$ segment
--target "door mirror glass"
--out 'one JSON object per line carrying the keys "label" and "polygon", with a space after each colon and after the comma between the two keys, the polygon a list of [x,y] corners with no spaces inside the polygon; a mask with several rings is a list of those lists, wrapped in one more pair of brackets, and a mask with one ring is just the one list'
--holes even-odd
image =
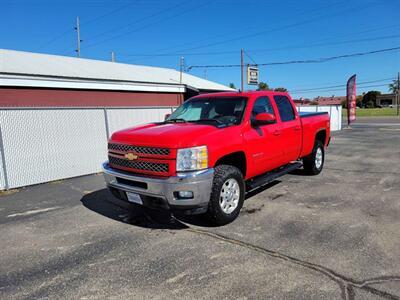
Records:
{"label": "door mirror glass", "polygon": [[256,115],[255,120],[255,124],[258,125],[272,124],[276,122],[276,119],[274,115],[270,113],[260,113]]}

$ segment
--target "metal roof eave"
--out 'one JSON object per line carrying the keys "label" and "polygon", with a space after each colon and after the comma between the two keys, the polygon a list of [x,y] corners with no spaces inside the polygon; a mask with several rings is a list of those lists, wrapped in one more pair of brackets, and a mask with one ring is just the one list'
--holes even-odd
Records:
{"label": "metal roof eave", "polygon": [[0,86],[15,87],[49,88],[80,89],[107,90],[138,91],[136,92],[153,92],[176,93],[184,93],[186,89],[185,85],[179,84],[138,82],[114,80],[106,80],[75,78],[48,76],[42,76],[16,75],[0,73]]}

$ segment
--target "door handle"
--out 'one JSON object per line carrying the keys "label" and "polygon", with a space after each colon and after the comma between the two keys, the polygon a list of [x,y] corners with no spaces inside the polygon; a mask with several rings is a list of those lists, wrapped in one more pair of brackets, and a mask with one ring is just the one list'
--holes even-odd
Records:
{"label": "door handle", "polygon": [[296,126],[293,128],[296,132],[297,131],[301,130],[301,127],[300,126]]}
{"label": "door handle", "polygon": [[281,131],[279,130],[275,130],[273,133],[273,135],[277,136],[280,135],[281,135]]}

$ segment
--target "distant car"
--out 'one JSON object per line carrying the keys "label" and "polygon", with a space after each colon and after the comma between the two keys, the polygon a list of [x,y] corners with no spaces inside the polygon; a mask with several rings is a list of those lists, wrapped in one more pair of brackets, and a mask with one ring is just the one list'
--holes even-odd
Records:
{"label": "distant car", "polygon": [[383,108],[383,106],[381,105],[376,105],[376,108]]}
{"label": "distant car", "polygon": [[393,105],[389,105],[389,108],[394,108],[394,106]]}

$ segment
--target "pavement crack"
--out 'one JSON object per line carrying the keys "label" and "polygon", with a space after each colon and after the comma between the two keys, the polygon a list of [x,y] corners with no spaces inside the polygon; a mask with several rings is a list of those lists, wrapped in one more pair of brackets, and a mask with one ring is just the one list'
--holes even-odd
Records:
{"label": "pavement crack", "polygon": [[[349,172],[361,173],[365,173],[366,171],[365,169],[355,170],[346,169],[338,168],[326,167],[324,168],[330,170],[334,171]],[[385,174],[396,175],[400,175],[400,173],[396,172],[384,171],[374,171],[368,170],[367,173],[374,174]]]}
{"label": "pavement crack", "polygon": [[400,297],[378,289],[368,286],[371,284],[376,284],[388,282],[400,281],[400,276],[384,276],[358,281],[338,273],[333,270],[323,266],[298,259],[299,258],[292,257],[273,250],[268,249],[239,240],[216,233],[190,227],[185,230],[195,234],[198,234],[220,240],[231,244],[240,246],[269,256],[275,258],[306,268],[324,275],[338,284],[342,292],[342,298],[346,300],[351,300],[355,299],[355,288],[361,289],[386,299],[396,300],[400,300]]}

